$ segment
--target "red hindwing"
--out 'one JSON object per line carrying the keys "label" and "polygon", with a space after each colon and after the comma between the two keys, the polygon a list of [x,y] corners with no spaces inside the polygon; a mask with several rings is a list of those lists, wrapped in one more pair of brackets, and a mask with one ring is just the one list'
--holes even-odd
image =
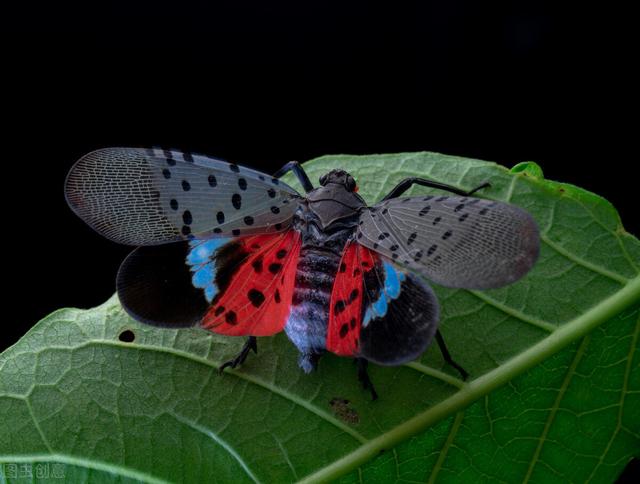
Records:
{"label": "red hindwing", "polygon": [[238,240],[247,254],[239,264],[225,290],[217,295],[203,320],[203,326],[216,333],[237,336],[241,335],[262,336],[271,335],[282,331],[289,315],[293,293],[296,271],[301,245],[300,233],[293,229],[276,235],[260,235],[245,237]]}
{"label": "red hindwing", "polygon": [[331,296],[329,322],[327,334],[326,346],[329,351],[342,356],[354,356],[358,351],[358,343],[362,321],[363,296],[364,286],[364,273],[372,270],[378,261],[378,257],[375,253],[355,242],[349,242],[344,250],[334,283]]}

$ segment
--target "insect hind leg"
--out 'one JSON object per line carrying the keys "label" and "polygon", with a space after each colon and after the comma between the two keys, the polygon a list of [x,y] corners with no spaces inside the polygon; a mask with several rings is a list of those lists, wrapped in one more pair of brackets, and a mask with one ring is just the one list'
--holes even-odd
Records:
{"label": "insect hind leg", "polygon": [[357,365],[358,373],[358,378],[362,385],[365,390],[370,390],[372,398],[372,400],[376,400],[378,397],[377,393],[371,381],[367,371],[368,365],[368,361],[364,358],[356,358],[355,361]]}
{"label": "insect hind leg", "polygon": [[283,176],[291,170],[297,178],[301,184],[304,190],[308,193],[314,189],[313,185],[299,162],[295,161],[291,161],[287,163],[273,175],[275,178],[279,178]]}
{"label": "insect hind leg", "polygon": [[490,183],[485,182],[469,191],[465,191],[451,185],[446,184],[418,177],[411,177],[403,180],[396,185],[382,200],[383,201],[398,197],[411,188],[415,184],[428,187],[435,188],[451,192],[463,196],[470,196],[476,192],[484,188],[491,187]]}
{"label": "insect hind leg", "polygon": [[453,360],[450,354],[440,331],[437,329],[435,336],[437,342],[443,357],[446,363],[455,368],[460,374],[463,380],[467,379],[469,375],[467,371],[460,365]]}
{"label": "insect hind leg", "polygon": [[242,364],[243,364],[252,349],[257,355],[257,340],[255,336],[250,336],[247,340],[245,344],[239,353],[236,357],[222,364],[219,369],[219,373],[222,374],[227,367],[234,368]]}

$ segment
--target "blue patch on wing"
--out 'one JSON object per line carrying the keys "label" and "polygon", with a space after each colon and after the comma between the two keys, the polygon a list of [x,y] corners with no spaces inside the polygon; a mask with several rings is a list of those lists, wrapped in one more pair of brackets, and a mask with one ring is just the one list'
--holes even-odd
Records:
{"label": "blue patch on wing", "polygon": [[231,240],[231,238],[217,238],[219,239],[194,240],[189,243],[191,248],[187,256],[186,261],[193,275],[192,280],[194,287],[203,289],[208,302],[212,302],[218,291],[217,285],[215,283],[216,269],[214,260],[215,260],[217,250]]}
{"label": "blue patch on wing", "polygon": [[389,303],[400,295],[402,282],[407,278],[404,272],[396,269],[391,263],[384,261],[383,268],[385,276],[384,285],[377,300],[372,302],[366,309],[363,319],[363,327],[367,326],[371,319],[380,318],[386,315]]}

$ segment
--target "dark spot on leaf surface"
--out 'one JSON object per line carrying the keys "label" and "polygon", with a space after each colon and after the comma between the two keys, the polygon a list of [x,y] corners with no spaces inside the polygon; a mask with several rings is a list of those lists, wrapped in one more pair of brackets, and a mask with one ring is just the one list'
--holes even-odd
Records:
{"label": "dark spot on leaf surface", "polygon": [[329,404],[332,410],[336,417],[337,417],[346,423],[354,425],[359,423],[360,419],[358,413],[352,406],[349,400],[344,398],[336,397],[330,400]]}

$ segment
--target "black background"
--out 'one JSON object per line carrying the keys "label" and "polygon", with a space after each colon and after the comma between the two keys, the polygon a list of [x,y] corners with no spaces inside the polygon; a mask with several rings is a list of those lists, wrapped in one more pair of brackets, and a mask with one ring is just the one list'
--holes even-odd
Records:
{"label": "black background", "polygon": [[5,231],[5,304],[14,314],[4,319],[0,349],[16,340],[39,319],[60,306],[92,307],[112,295],[117,267],[129,249],[112,244],[91,231],[66,208],[62,190],[65,173],[83,153],[104,146],[165,146],[209,154],[271,172],[290,159],[305,160],[324,154],[347,153],[361,154],[427,150],[496,161],[507,166],[526,160],[538,161],[548,178],[572,183],[604,196],[617,207],[627,230],[640,235],[635,194],[637,157],[632,136],[637,136],[637,105],[632,99],[637,83],[631,46],[632,14],[613,6],[565,2],[479,2],[457,0],[437,2],[300,2],[296,4],[250,3],[237,1],[182,4],[100,2],[28,4],[4,13],[2,33],[3,162]]}

